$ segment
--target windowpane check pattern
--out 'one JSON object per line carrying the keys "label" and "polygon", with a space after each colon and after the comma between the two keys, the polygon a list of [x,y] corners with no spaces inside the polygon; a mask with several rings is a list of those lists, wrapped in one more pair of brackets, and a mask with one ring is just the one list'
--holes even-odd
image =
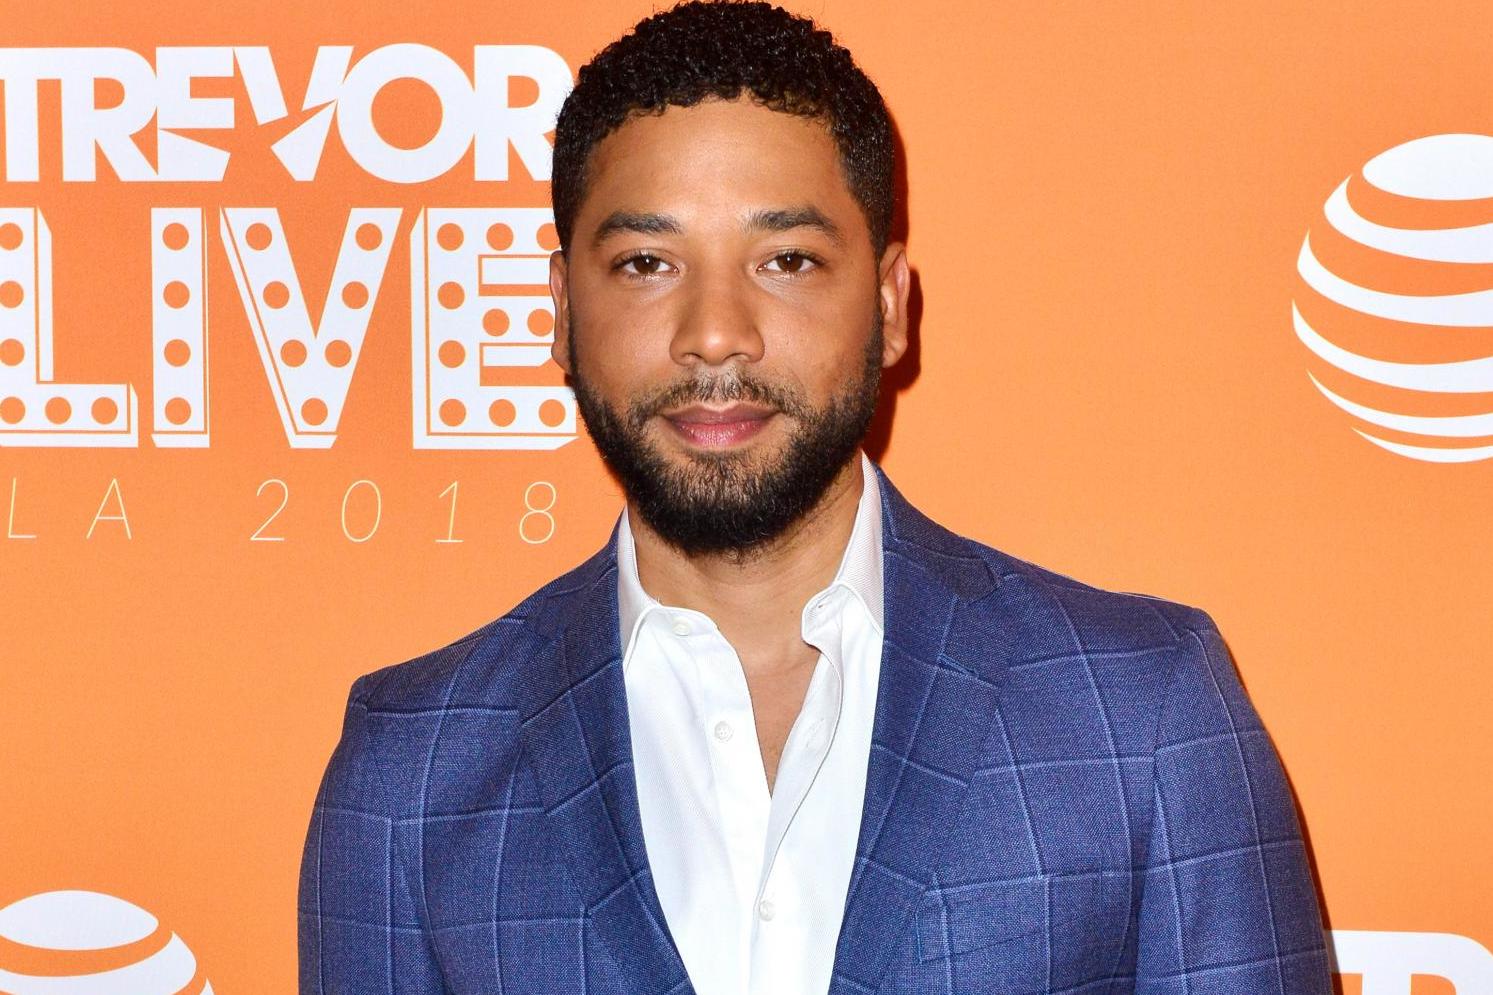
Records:
{"label": "windowpane check pattern", "polygon": [[[882,513],[885,632],[862,815],[829,989],[831,994],[1091,993],[1095,995],[1328,995],[1330,986],[1320,914],[1295,809],[1281,765],[1212,621],[1203,611],[1158,599],[1098,590],[946,531],[912,508],[877,467]],[[300,985],[303,995],[661,995],[694,991],[659,904],[642,836],[619,646],[616,532],[605,548],[498,619],[429,655],[359,677],[349,696],[344,727],[321,784],[306,837],[299,898]]]}

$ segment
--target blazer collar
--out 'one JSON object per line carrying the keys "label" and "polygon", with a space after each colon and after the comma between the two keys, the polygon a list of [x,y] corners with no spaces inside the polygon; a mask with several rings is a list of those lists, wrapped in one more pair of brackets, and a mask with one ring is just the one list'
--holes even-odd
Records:
{"label": "blazer collar", "polygon": [[[876,989],[922,890],[930,882],[950,824],[983,752],[978,748],[989,730],[1006,658],[998,639],[979,640],[978,653],[965,648],[973,636],[989,632],[988,616],[972,631],[969,607],[996,589],[998,580],[970,544],[920,514],[875,466],[881,504],[885,634],[865,800],[845,915],[837,946],[831,995]],[[556,837],[601,941],[612,953],[633,993],[680,993],[693,991],[657,899],[642,836],[621,662],[617,574],[617,530],[615,526],[606,546],[556,582],[529,621],[539,642],[533,658],[524,661],[520,735]]]}

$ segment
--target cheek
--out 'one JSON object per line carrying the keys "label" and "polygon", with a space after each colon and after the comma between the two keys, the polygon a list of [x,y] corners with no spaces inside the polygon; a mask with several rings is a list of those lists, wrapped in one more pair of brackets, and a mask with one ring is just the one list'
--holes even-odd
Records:
{"label": "cheek", "polygon": [[577,286],[571,292],[571,334],[580,354],[581,372],[589,382],[615,398],[668,375],[673,370],[669,352],[670,328],[665,310],[656,304],[646,305],[638,301],[636,295],[609,293],[604,289]]}
{"label": "cheek", "polygon": [[590,387],[601,394],[613,405],[624,407],[635,400],[646,396],[677,373],[665,351],[661,363],[654,350],[643,347],[634,339],[624,340],[607,329],[577,331],[583,338],[580,372]]}
{"label": "cheek", "polygon": [[774,367],[786,371],[817,396],[824,397],[839,392],[849,378],[857,375],[863,364],[864,351],[873,321],[872,302],[863,295],[816,299],[810,306],[780,308],[767,325],[772,331],[763,357]]}

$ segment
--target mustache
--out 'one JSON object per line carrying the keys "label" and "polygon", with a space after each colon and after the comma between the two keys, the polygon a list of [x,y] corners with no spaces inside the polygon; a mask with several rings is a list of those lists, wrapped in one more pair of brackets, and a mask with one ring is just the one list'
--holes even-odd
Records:
{"label": "mustache", "polygon": [[745,401],[773,408],[791,416],[801,416],[804,402],[796,391],[768,383],[752,376],[733,371],[724,374],[691,378],[674,383],[646,398],[632,403],[628,409],[628,418],[634,427],[640,427],[660,411],[693,403],[721,403]]}

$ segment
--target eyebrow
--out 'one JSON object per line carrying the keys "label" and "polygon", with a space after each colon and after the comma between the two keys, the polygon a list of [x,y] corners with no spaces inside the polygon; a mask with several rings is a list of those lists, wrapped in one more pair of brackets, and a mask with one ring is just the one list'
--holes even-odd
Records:
{"label": "eyebrow", "polygon": [[[844,245],[845,237],[841,229],[817,208],[808,205],[799,207],[776,209],[759,209],[748,216],[742,228],[746,231],[786,232],[803,226],[818,230],[837,245]],[[643,234],[682,234],[684,229],[677,219],[670,215],[660,213],[619,210],[608,215],[597,228],[592,241],[593,247],[598,246],[607,238],[618,232],[631,232]]]}
{"label": "eyebrow", "polygon": [[632,232],[644,234],[681,234],[683,229],[676,219],[666,214],[626,211],[619,210],[613,212],[604,219],[598,227],[593,237],[593,247],[597,246],[613,234],[620,232]]}
{"label": "eyebrow", "polygon": [[745,227],[749,230],[783,232],[802,227],[817,229],[837,245],[843,245],[845,240],[843,231],[813,205],[792,208],[761,210],[755,212],[749,217]]}

